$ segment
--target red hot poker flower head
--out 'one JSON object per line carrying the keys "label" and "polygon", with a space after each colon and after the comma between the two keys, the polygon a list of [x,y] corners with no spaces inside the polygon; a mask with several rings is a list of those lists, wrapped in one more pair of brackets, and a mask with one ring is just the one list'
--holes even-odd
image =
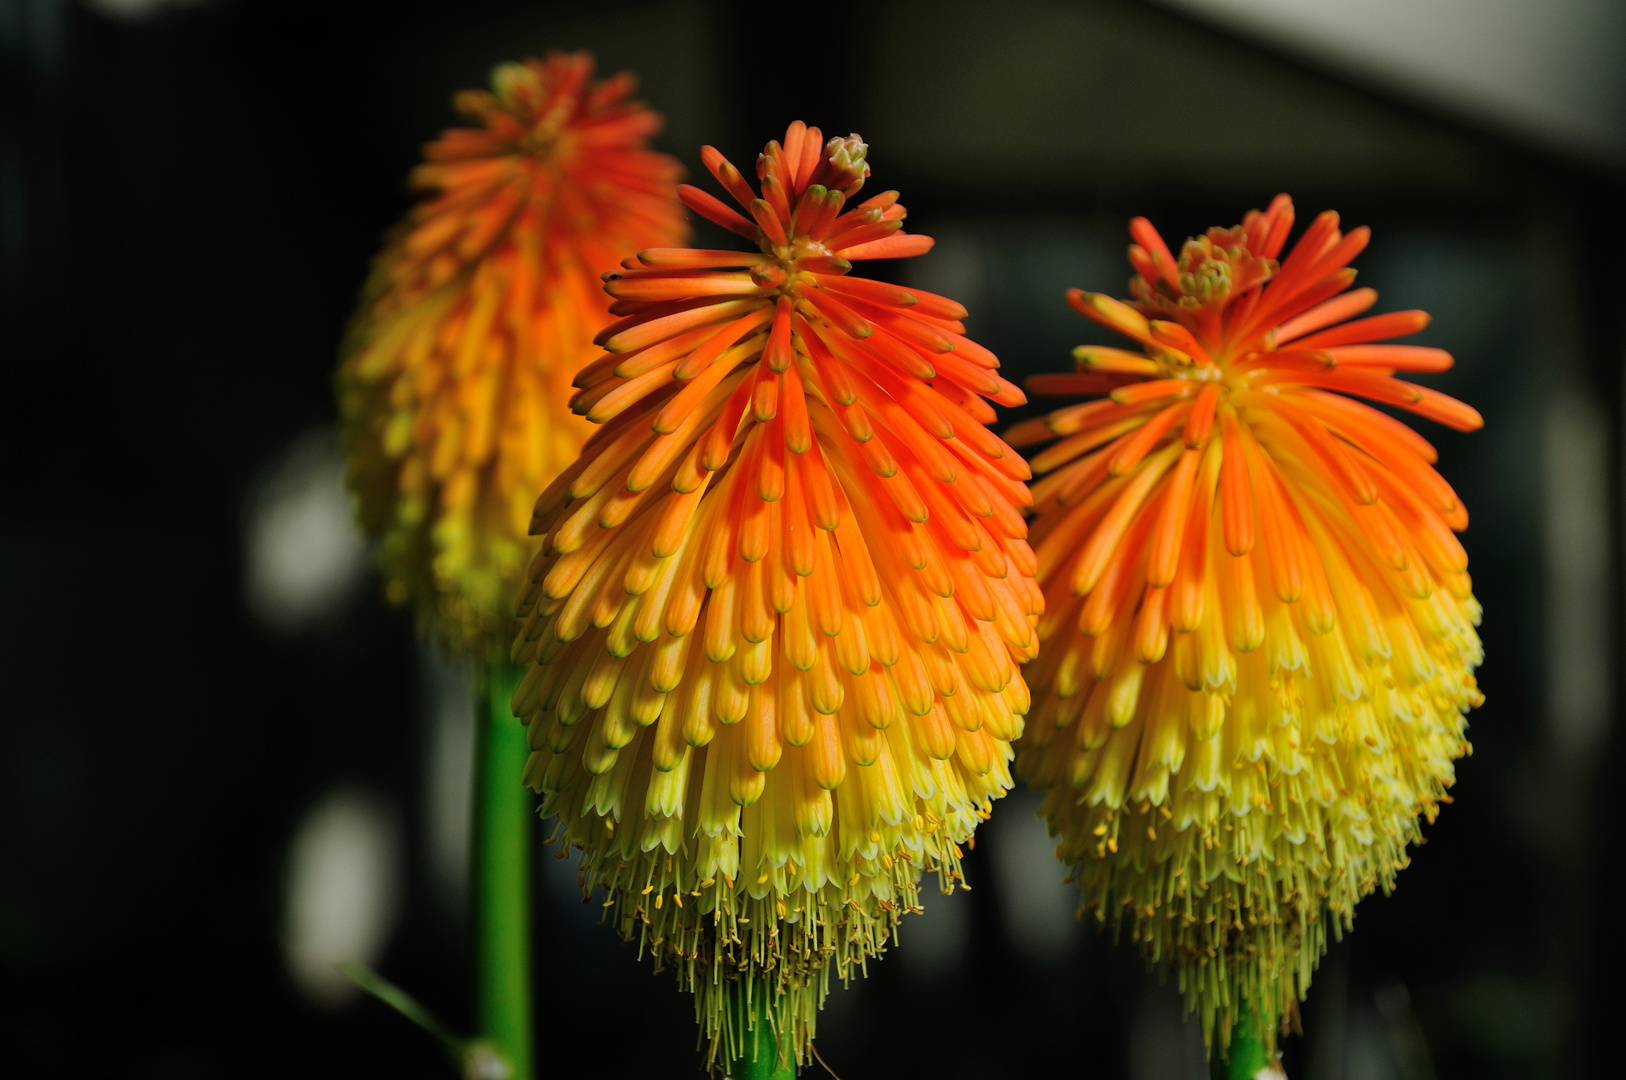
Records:
{"label": "red hot poker flower head", "polygon": [[348,337],[338,380],[349,469],[364,531],[379,542],[379,556],[391,599],[415,604],[421,624],[457,651],[482,654],[512,639],[512,605],[534,546],[525,536],[534,497],[578,452],[590,428],[566,408],[571,377],[597,353],[589,338],[609,321],[596,274],[642,246],[681,242],[687,232],[675,189],[681,166],[646,147],[662,119],[633,99],[630,75],[594,81],[592,56],[580,53],[499,65],[489,91],[463,91],[454,102],[476,126],[452,128],[425,148],[425,160],[412,174],[412,186],[425,193],[378,257]]}
{"label": "red hot poker flower head", "polygon": [[1174,968],[1207,1033],[1226,1039],[1237,1002],[1253,1003],[1269,1022],[1290,1015],[1323,951],[1329,919],[1347,926],[1357,901],[1377,885],[1389,890],[1425,815],[1432,821],[1465,743],[1465,711],[1481,700],[1472,671],[1482,658],[1465,552],[1452,531],[1466,528],[1467,512],[1433,467],[1434,449],[1407,426],[1353,399],[1361,396],[1466,431],[1482,425],[1473,408],[1394,375],[1445,370],[1452,358],[1440,349],[1374,343],[1420,331],[1429,317],[1415,310],[1356,319],[1377,300],[1372,289],[1349,290],[1368,229],[1341,233],[1335,213],[1321,214],[1279,264],[1294,212],[1285,195],[1236,226],[1186,241],[1177,259],[1145,218],[1132,222],[1133,304],[1075,290],[1068,297],[1078,311],[1131,339],[1132,348],[1079,347],[1077,373],[1035,378],[1035,390],[1107,395],[1020,425],[1009,436],[1016,446],[1058,440],[1034,457],[1038,575],[1047,595],[1042,657],[1027,669],[1037,704],[1018,752],[1017,773],[1048,793],[1043,811],[1097,918],[1130,921],[1147,957]]}
{"label": "red hot poker flower head", "polygon": [[691,209],[755,242],[757,251],[652,249],[604,276],[620,319],[598,337],[607,353],[580,373],[574,409],[604,427],[537,503],[532,531],[546,536],[519,609],[527,622],[513,655],[530,669],[514,700],[535,751],[525,773],[581,856],[585,884],[607,888],[621,932],[678,969],[714,1047],[735,1037],[721,993],[727,979],[764,980],[787,1051],[806,1047],[832,959],[840,975],[882,949],[901,915],[917,908],[920,873],[936,870],[945,889],[959,876],[960,844],[1010,783],[1007,763],[1029,701],[1017,665],[1033,655],[1040,599],[1020,508],[1028,504],[1026,463],[987,429],[994,403],[1019,404],[1023,394],[999,376],[995,357],[964,336],[963,307],[943,297],[849,275],[856,261],[923,254],[932,240],[901,231],[904,209],[890,190],[851,207],[869,169],[859,137],[828,140],[798,121],[757,160],[758,190],[710,146],[703,160],[741,211],[691,186],[680,191]]}

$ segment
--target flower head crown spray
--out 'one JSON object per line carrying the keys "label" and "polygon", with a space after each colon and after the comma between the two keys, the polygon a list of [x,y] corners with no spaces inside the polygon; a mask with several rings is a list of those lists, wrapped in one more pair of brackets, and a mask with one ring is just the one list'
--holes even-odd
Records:
{"label": "flower head crown spray", "polygon": [[597,280],[598,271],[641,247],[680,242],[687,232],[676,196],[679,163],[644,147],[662,120],[629,96],[634,84],[629,74],[594,82],[592,57],[581,53],[500,65],[493,73],[491,91],[461,91],[454,102],[478,126],[448,130],[428,147],[410,182],[426,195],[393,234],[374,266],[347,339],[338,381],[350,475],[364,533],[376,539],[390,599],[414,605],[421,626],[455,651],[482,656],[512,640],[512,608],[534,545],[525,537],[534,495],[576,456],[589,428],[566,408],[572,376],[596,353],[590,338],[610,320]]}
{"label": "flower head crown spray", "polygon": [[1008,763],[1029,702],[1018,664],[1033,657],[1041,599],[1020,508],[1028,504],[1025,462],[986,429],[995,403],[1022,402],[991,354],[965,337],[960,304],[928,293],[850,275],[856,262],[924,254],[932,240],[901,231],[904,210],[895,191],[856,201],[870,169],[859,137],[829,139],[798,121],[757,159],[758,190],[710,146],[703,160],[743,213],[694,187],[681,190],[689,208],[754,243],[754,251],[649,249],[604,277],[621,319],[598,336],[606,354],[580,373],[574,409],[601,426],[580,457],[538,500],[532,530],[545,537],[520,606],[526,622],[513,657],[530,668],[513,701],[534,750],[526,770],[565,844],[579,848],[582,885],[605,890],[609,920],[696,994],[697,1016],[715,1054],[738,1058],[745,1029],[766,1021],[783,1057],[803,1058],[833,965],[843,979],[884,948],[904,913],[917,909],[921,873],[936,872],[945,891],[960,877],[961,844],[1010,783]]}
{"label": "flower head crown spray", "polygon": [[629,97],[634,83],[627,74],[595,82],[591,56],[579,53],[498,66],[489,91],[464,91],[453,100],[475,126],[451,129],[428,146],[411,184],[425,194],[378,256],[343,350],[338,385],[351,484],[364,533],[376,541],[389,597],[414,606],[420,629],[452,652],[486,664],[476,791],[475,928],[481,1033],[505,1056],[516,1080],[531,1076],[530,854],[533,843],[530,793],[521,785],[525,740],[506,705],[515,681],[502,651],[518,627],[512,608],[535,544],[526,534],[533,497],[578,453],[588,428],[566,408],[571,377],[596,353],[590,338],[610,320],[595,274],[641,246],[681,242],[687,231],[676,195],[679,163],[645,148],[661,119]]}
{"label": "flower head crown spray", "polygon": [[1279,263],[1295,214],[1284,195],[1237,226],[1188,240],[1176,257],[1145,218],[1131,224],[1132,302],[1072,290],[1074,308],[1130,340],[1131,348],[1079,347],[1076,374],[1039,377],[1035,390],[1107,395],[1058,410],[1010,432],[1013,445],[1052,443],[1033,458],[1038,576],[1047,597],[1041,658],[1026,670],[1037,701],[1018,754],[1017,773],[1047,794],[1042,811],[1083,891],[1083,909],[1118,928],[1126,924],[1147,958],[1170,970],[1222,1051],[1238,1014],[1253,1014],[1268,1048],[1304,993],[1331,931],[1349,927],[1357,901],[1375,888],[1389,889],[1453,781],[1453,760],[1467,752],[1464,714],[1481,700],[1472,671],[1482,658],[1465,552],[1453,532],[1467,528],[1467,511],[1433,466],[1435,449],[1410,428],[1356,396],[1466,431],[1482,426],[1474,409],[1394,374],[1446,370],[1452,358],[1439,349],[1372,343],[1417,332],[1429,321],[1419,310],[1357,318],[1377,301],[1372,289],[1349,290],[1369,230],[1340,231],[1336,214],[1321,214]]}

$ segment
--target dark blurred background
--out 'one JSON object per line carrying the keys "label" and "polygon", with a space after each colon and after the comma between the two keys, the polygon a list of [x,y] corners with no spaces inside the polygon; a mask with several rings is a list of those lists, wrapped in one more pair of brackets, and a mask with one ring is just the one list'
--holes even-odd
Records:
{"label": "dark blurred background", "polygon": [[[471,1024],[466,896],[469,678],[414,643],[408,619],[382,605],[340,487],[330,379],[336,343],[381,232],[410,205],[402,183],[423,142],[452,121],[451,91],[485,83],[492,64],[556,48],[592,48],[606,71],[630,68],[670,125],[660,143],[697,172],[702,141],[746,162],[793,117],[869,139],[876,184],[903,190],[913,228],[939,237],[936,251],[900,273],[969,304],[972,330],[1017,376],[1061,367],[1091,329],[1061,302],[1068,285],[1123,294],[1127,217],[1147,213],[1174,242],[1291,191],[1304,219],[1328,206],[1375,231],[1359,270],[1390,308],[1426,307],[1436,318],[1424,337],[1459,359],[1436,384],[1482,409],[1488,427],[1474,436],[1427,430],[1474,517],[1465,539],[1484,616],[1486,705],[1471,718],[1475,754],[1393,898],[1373,897],[1323,965],[1286,1063],[1295,1080],[1412,1080],[1619,1075],[1622,935],[1611,872],[1623,849],[1618,689],[1623,180],[1626,170],[1626,6],[1612,0],[1016,0],[999,4],[882,0],[847,7],[690,0],[574,4],[349,0],[0,0],[0,1055],[4,1077],[451,1076],[429,1039],[333,976],[336,956],[366,958],[460,1030]],[[820,1023],[822,1055],[841,1076],[1201,1078],[1201,1040],[1134,955],[1075,922],[1031,796],[1002,805],[967,864],[974,893],[930,901],[900,950],[831,1001]],[[568,863],[538,864],[538,988],[543,1076],[699,1076],[691,1007],[666,976],[651,976],[580,903]]]}

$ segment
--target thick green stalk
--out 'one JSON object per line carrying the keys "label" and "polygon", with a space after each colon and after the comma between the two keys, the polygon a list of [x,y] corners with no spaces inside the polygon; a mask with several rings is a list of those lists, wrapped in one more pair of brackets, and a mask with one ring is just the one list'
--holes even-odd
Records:
{"label": "thick green stalk", "polygon": [[513,1067],[512,1080],[534,1080],[531,934],[532,796],[521,780],[528,753],[525,728],[514,718],[509,703],[522,673],[513,665],[498,660],[489,665],[482,684],[475,800],[474,898],[479,1026],[482,1035],[493,1042]]}
{"label": "thick green stalk", "polygon": [[1212,1080],[1251,1080],[1271,1063],[1259,1014],[1249,1003],[1242,1003],[1238,1008],[1235,1020],[1230,1032],[1229,1045],[1223,1056],[1216,1043],[1210,1062]]}
{"label": "thick green stalk", "polygon": [[[740,1039],[740,1054],[729,1061],[727,1076],[732,1080],[795,1080],[794,1054],[781,1055],[777,1037],[771,1026],[765,980],[754,985],[750,1002],[745,1001],[745,987],[737,981],[731,985],[729,1003]],[[747,1016],[754,1022],[754,1027],[747,1030]]]}

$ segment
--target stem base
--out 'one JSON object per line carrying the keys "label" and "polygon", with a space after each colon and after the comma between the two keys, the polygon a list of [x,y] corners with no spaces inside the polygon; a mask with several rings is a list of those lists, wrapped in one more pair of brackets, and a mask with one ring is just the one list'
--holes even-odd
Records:
{"label": "stem base", "polygon": [[513,1067],[512,1080],[534,1080],[531,929],[532,797],[521,780],[529,752],[525,729],[512,714],[509,702],[523,672],[509,663],[491,662],[483,679],[476,716],[479,722],[474,865],[474,900],[477,978],[477,1007],[480,1030],[499,1049]]}

